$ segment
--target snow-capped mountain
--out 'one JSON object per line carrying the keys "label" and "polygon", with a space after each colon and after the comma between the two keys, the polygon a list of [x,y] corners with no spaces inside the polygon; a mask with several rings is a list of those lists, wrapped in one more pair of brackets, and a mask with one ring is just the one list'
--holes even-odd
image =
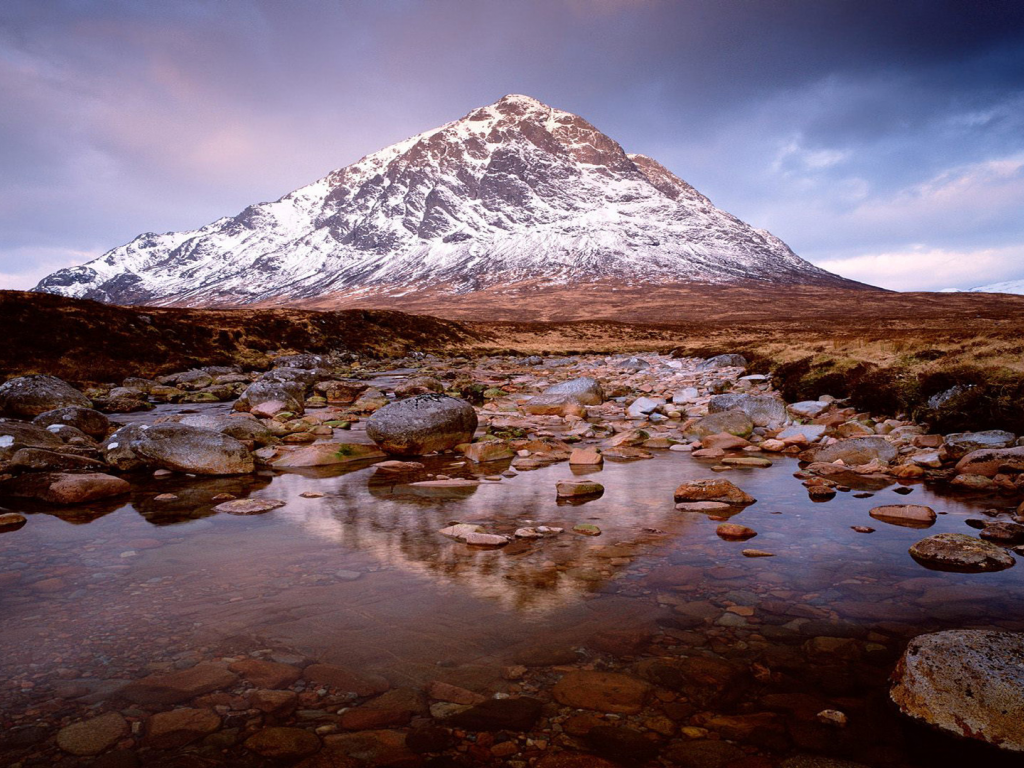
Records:
{"label": "snow-capped mountain", "polygon": [[125,304],[223,305],[269,301],[284,302],[334,295],[398,295],[427,287],[457,293],[519,282],[566,284],[612,279],[626,284],[751,281],[856,285],[801,260],[780,239],[716,208],[708,199],[649,157],[628,153],[585,120],[522,95],[509,95],[452,123],[380,150],[274,202],[260,203],[194,231],[143,234],[86,265],[59,270],[41,281],[35,290]]}
{"label": "snow-capped mountain", "polygon": [[970,289],[971,292],[998,293],[1020,294],[1024,296],[1024,280],[1015,280],[996,283],[991,284]]}

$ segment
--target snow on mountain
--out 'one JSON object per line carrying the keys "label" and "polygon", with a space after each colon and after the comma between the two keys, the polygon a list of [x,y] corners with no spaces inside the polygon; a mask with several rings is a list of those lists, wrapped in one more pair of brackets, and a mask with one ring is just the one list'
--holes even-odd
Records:
{"label": "snow on mountain", "polygon": [[522,95],[509,95],[456,121],[381,150],[273,202],[251,205],[235,217],[222,218],[195,231],[145,234],[82,266],[63,269],[43,279],[34,290],[125,304],[219,305],[304,299],[329,295],[397,295],[426,287],[458,293],[527,280],[558,285],[612,278],[631,285],[673,282],[729,282],[738,280],[853,285],[800,259],[781,240],[716,208],[707,198],[648,156],[630,154],[583,119]]}
{"label": "snow on mountain", "polygon": [[1024,280],[1015,280],[995,283],[970,289],[971,292],[998,293],[1019,294],[1024,295]]}

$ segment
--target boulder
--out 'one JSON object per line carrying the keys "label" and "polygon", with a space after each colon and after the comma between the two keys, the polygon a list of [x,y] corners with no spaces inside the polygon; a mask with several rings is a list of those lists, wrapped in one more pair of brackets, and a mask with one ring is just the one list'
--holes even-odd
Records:
{"label": "boulder", "polygon": [[946,460],[958,461],[971,452],[984,449],[1000,449],[1014,446],[1017,438],[1013,433],[1001,430],[989,430],[977,432],[954,433],[946,436],[942,451],[943,456]]}
{"label": "boulder", "polygon": [[134,443],[142,438],[149,426],[138,424],[130,424],[120,428],[106,439],[101,445],[104,459],[108,465],[122,471],[130,471],[146,465],[144,459],[137,454],[133,447]]}
{"label": "boulder", "polygon": [[402,382],[396,386],[394,390],[396,397],[401,398],[405,398],[423,394],[444,392],[444,385],[436,379],[431,377],[415,377]]}
{"label": "boulder", "polygon": [[93,470],[101,472],[107,468],[103,462],[83,456],[66,453],[62,453],[36,448],[22,448],[15,452],[10,461],[10,468],[31,471]]}
{"label": "boulder", "polygon": [[501,461],[510,460],[514,457],[514,453],[506,442],[501,440],[486,440],[481,442],[472,444],[467,447],[464,454],[467,459],[475,463],[484,463],[494,461]]}
{"label": "boulder", "polygon": [[616,363],[616,367],[629,371],[635,372],[641,370],[646,369],[650,367],[650,363],[638,357],[633,356],[619,361]]}
{"label": "boulder", "polygon": [[57,735],[57,745],[63,751],[76,756],[90,756],[99,754],[113,746],[130,733],[130,726],[124,717],[118,712],[109,712],[90,719],[70,724],[59,731]]}
{"label": "boulder", "polygon": [[34,423],[10,419],[0,419],[0,461],[9,461],[16,452],[24,448],[36,448],[50,450],[57,450],[64,446],[63,440],[51,431]]}
{"label": "boulder", "polygon": [[450,449],[461,443],[470,443],[478,423],[476,412],[470,404],[463,400],[445,395],[428,394],[417,396],[389,404],[376,411],[366,422],[366,433],[385,453],[402,456],[419,455]]}
{"label": "boulder", "polygon": [[808,451],[808,461],[830,463],[842,460],[844,464],[852,466],[863,465],[875,461],[885,464],[890,462],[896,458],[897,451],[894,445],[882,437],[859,437],[840,440],[830,446],[822,446]]}
{"label": "boulder", "polygon": [[326,398],[330,404],[352,404],[369,388],[368,384],[360,382],[333,380],[319,382],[314,385],[314,392]]}
{"label": "boulder", "polygon": [[226,668],[212,663],[201,663],[187,669],[168,673],[157,673],[129,683],[120,689],[119,696],[137,704],[150,705],[155,704],[170,705],[188,701],[198,696],[231,687],[236,683],[238,677]]}
{"label": "boulder", "polygon": [[[791,426],[784,429],[776,435],[776,439],[784,441],[813,443],[817,441],[824,435],[827,430],[827,426],[821,425],[804,424]],[[802,436],[803,440],[798,440]]]}
{"label": "boulder", "polygon": [[748,364],[746,358],[738,354],[723,354],[705,360],[699,364],[698,369],[703,371],[729,367],[736,367],[745,368]]}
{"label": "boulder", "polygon": [[570,395],[584,405],[601,405],[604,401],[605,395],[599,382],[595,379],[588,377],[581,377],[552,385],[544,390],[543,394],[562,395]]}
{"label": "boulder", "polygon": [[970,452],[961,458],[956,465],[957,474],[979,475],[991,478],[1000,473],[1019,473],[1024,472],[1024,447],[1013,447],[994,449],[981,449]]}
{"label": "boulder", "polygon": [[633,419],[643,418],[657,411],[659,407],[665,404],[665,400],[645,397],[639,397],[630,404],[626,411],[627,417]]}
{"label": "boulder", "polygon": [[148,747],[161,750],[182,747],[218,730],[221,724],[221,717],[211,709],[199,708],[180,708],[154,714],[147,720],[144,744]]}
{"label": "boulder", "polygon": [[940,533],[926,538],[914,544],[909,550],[912,557],[928,567],[938,570],[961,572],[985,572],[998,571],[1012,567],[1015,563],[1013,556],[999,546],[965,534],[951,533]]}
{"label": "boulder", "polygon": [[84,394],[57,377],[46,375],[31,375],[13,378],[0,385],[0,414],[10,416],[31,418],[51,410],[71,406],[91,408],[92,403]]}
{"label": "boulder", "polygon": [[111,424],[105,415],[92,408],[77,406],[66,406],[41,413],[33,419],[33,423],[46,427],[53,425],[66,425],[74,427],[93,438],[104,438]]}
{"label": "boulder", "polygon": [[96,472],[76,474],[56,472],[31,472],[0,482],[0,496],[31,498],[54,504],[79,504],[122,495],[130,492],[131,487],[124,479]]}
{"label": "boulder", "polygon": [[251,441],[257,445],[266,445],[276,442],[273,434],[266,424],[257,418],[241,414],[229,415],[187,414],[181,417],[176,422],[184,425],[213,430],[221,433],[240,441]]}
{"label": "boulder", "polygon": [[97,401],[98,405],[105,411],[109,413],[128,413],[140,411],[151,410],[153,406],[148,401],[147,396],[134,389],[117,387],[109,391],[106,396]]}
{"label": "boulder", "polygon": [[831,402],[825,401],[802,401],[788,405],[788,410],[794,417],[808,419],[812,419],[816,418],[826,411],[831,406]]}
{"label": "boulder", "polygon": [[692,428],[693,433],[700,437],[722,433],[726,433],[745,438],[752,434],[754,425],[751,419],[742,409],[734,409],[711,414],[697,421]]}
{"label": "boulder", "polygon": [[1024,731],[1021,727],[1021,717],[1024,712],[1024,634],[983,630],[947,630],[918,636],[911,640],[892,675],[891,699],[905,715],[945,732],[989,744],[1010,752],[1024,752]]}
{"label": "boulder", "polygon": [[285,411],[301,415],[304,411],[305,385],[297,382],[288,382],[266,381],[261,380],[250,384],[241,395],[234,405],[234,409],[240,411],[252,411],[260,406],[272,406],[269,410],[274,411],[270,415]]}
{"label": "boulder", "polygon": [[587,415],[586,408],[575,396],[562,394],[541,394],[531,398],[521,406],[523,412],[532,415],[577,416],[583,418]]}
{"label": "boulder", "polygon": [[700,398],[700,393],[698,389],[694,387],[687,387],[675,392],[672,397],[672,403],[678,405],[684,405],[693,403]]}
{"label": "boulder", "polygon": [[675,490],[674,497],[676,502],[698,502],[713,501],[736,505],[746,505],[753,504],[756,500],[729,481],[721,478],[704,479],[683,483]]}
{"label": "boulder", "polygon": [[557,498],[568,498],[591,497],[603,495],[604,490],[604,486],[594,481],[574,479],[562,480],[556,483],[556,494]]}
{"label": "boulder", "polygon": [[147,465],[175,471],[205,475],[251,474],[255,468],[253,456],[241,442],[219,432],[185,425],[168,423],[154,426],[142,431],[138,438],[133,440],[130,447]]}
{"label": "boulder", "polygon": [[293,448],[291,446],[278,448],[277,453],[267,462],[277,468],[293,468],[327,466],[383,458],[387,455],[372,445],[334,442],[316,442],[311,444]]}
{"label": "boulder", "polygon": [[908,527],[925,528],[930,526],[936,521],[936,514],[934,510],[926,506],[916,505],[885,505],[874,508],[869,512],[870,516],[878,520],[896,525]]}
{"label": "boulder", "polygon": [[645,681],[622,674],[607,672],[582,670],[566,673],[552,689],[552,694],[557,702],[566,706],[608,713],[623,714],[636,714],[642,711],[644,705],[652,690],[652,686]]}
{"label": "boulder", "polygon": [[575,448],[571,453],[569,459],[570,466],[594,466],[599,467],[603,465],[604,460],[602,455],[597,450],[590,448]]}
{"label": "boulder", "polygon": [[713,396],[708,405],[709,414],[724,412],[734,409],[742,410],[751,420],[754,426],[763,427],[777,427],[786,423],[789,419],[785,403],[781,399],[768,395],[759,395],[737,394],[729,393]]}

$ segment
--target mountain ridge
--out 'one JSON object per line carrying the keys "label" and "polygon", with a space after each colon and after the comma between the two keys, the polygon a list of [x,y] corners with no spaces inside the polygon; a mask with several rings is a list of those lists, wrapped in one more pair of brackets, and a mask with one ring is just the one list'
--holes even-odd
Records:
{"label": "mountain ridge", "polygon": [[212,306],[299,302],[335,295],[342,297],[391,297],[440,286],[453,295],[522,282],[568,285],[612,279],[627,285],[752,281],[865,287],[820,269],[799,258],[783,241],[715,207],[709,199],[649,156],[629,153],[583,118],[512,93],[461,118],[382,149],[271,202],[250,205],[235,217],[224,217],[193,231],[143,234],[87,264],[58,271],[42,280],[34,290],[124,304]]}

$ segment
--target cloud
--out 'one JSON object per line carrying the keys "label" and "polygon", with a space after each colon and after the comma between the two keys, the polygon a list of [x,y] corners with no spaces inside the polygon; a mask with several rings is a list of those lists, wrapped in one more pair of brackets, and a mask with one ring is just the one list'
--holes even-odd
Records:
{"label": "cloud", "polygon": [[97,250],[90,251],[58,248],[40,248],[26,247],[0,250],[0,264],[10,264],[15,266],[15,271],[0,271],[0,287],[15,290],[30,290],[44,277],[62,268],[76,266],[99,257],[104,252]]}

